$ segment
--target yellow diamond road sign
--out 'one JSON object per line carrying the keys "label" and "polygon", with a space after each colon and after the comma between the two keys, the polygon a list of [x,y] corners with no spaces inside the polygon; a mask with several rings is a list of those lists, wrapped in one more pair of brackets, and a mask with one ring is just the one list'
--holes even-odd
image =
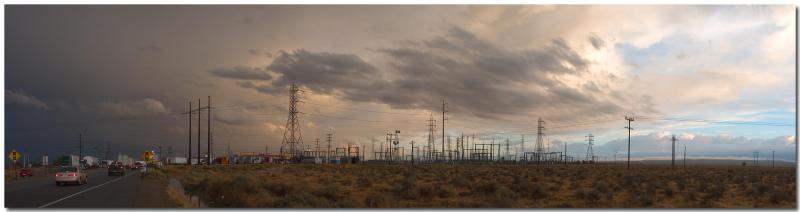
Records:
{"label": "yellow diamond road sign", "polygon": [[9,159],[15,162],[19,159],[20,155],[19,154],[16,150],[12,150],[9,154]]}
{"label": "yellow diamond road sign", "polygon": [[148,161],[152,160],[153,156],[153,152],[151,151],[145,151],[144,153],[143,151],[142,158],[147,161]]}

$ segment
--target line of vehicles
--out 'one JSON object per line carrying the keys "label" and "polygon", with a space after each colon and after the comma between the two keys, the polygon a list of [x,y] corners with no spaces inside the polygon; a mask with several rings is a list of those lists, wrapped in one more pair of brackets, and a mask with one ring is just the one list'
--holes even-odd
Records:
{"label": "line of vehicles", "polygon": [[[83,185],[88,183],[88,175],[86,171],[89,168],[94,166],[86,166],[82,165],[74,166],[67,165],[62,164],[59,171],[55,175],[56,186],[62,186],[66,185],[71,184]],[[120,161],[110,161],[102,165],[107,168],[108,176],[125,176],[127,170],[137,170],[146,168],[146,163],[143,161],[136,161],[132,164],[127,164],[127,165]]]}

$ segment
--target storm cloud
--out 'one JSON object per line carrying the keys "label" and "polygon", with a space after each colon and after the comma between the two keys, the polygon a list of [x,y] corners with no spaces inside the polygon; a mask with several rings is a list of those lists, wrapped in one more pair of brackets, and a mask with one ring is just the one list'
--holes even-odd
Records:
{"label": "storm cloud", "polygon": [[618,112],[621,108],[613,103],[596,98],[584,86],[572,87],[559,79],[564,76],[578,76],[587,72],[588,61],[577,53],[561,39],[555,39],[540,48],[517,50],[506,49],[482,39],[463,29],[454,27],[445,34],[429,40],[408,41],[408,46],[374,49],[388,60],[387,64],[370,64],[356,55],[324,52],[314,52],[302,49],[282,53],[266,69],[278,76],[267,84],[257,85],[250,82],[239,83],[242,87],[255,89],[261,92],[271,94],[283,93],[288,85],[295,83],[318,94],[335,95],[351,101],[382,103],[397,109],[421,109],[433,111],[440,111],[442,99],[450,103],[449,110],[454,113],[460,113],[495,119],[540,110],[544,111],[558,109],[581,113],[590,111],[604,113]]}
{"label": "storm cloud", "polygon": [[210,70],[209,72],[214,75],[219,77],[235,79],[252,80],[269,80],[273,77],[270,75],[261,68],[254,67],[240,66],[236,66],[231,68],[221,68]]}
{"label": "storm cloud", "polygon": [[[637,117],[634,134],[668,131],[681,132],[683,140],[701,141],[710,135],[728,133],[731,140],[745,135],[743,142],[709,144],[721,155],[735,152],[747,155],[756,147],[744,145],[791,134],[785,142],[796,140],[794,127],[737,126],[638,119],[653,114],[677,118],[795,123],[796,108],[795,77],[794,45],[796,31],[795,8],[789,5],[704,6],[478,5],[261,5],[112,6],[10,5],[6,7],[6,49],[13,54],[6,55],[6,153],[13,148],[36,155],[78,154],[72,142],[81,133],[90,140],[85,145],[105,148],[105,141],[111,141],[112,151],[133,155],[162,146],[173,146],[176,155],[186,154],[185,139],[188,133],[187,106],[197,107],[198,97],[205,106],[209,95],[213,100],[212,125],[217,141],[231,141],[231,151],[279,150],[288,107],[288,86],[293,83],[301,86],[302,132],[307,141],[323,137],[332,126],[337,130],[334,145],[367,144],[374,139],[382,140],[384,130],[403,130],[403,144],[426,133],[425,121],[431,112],[440,119],[443,99],[448,105],[446,135],[504,133],[500,137],[535,133],[537,117],[545,119],[548,135],[578,145],[587,133],[593,133],[598,141],[596,150],[602,153],[604,144],[626,136],[624,116],[631,114]],[[635,134],[634,155],[667,155],[662,152],[643,154],[654,146],[639,144]],[[689,145],[689,156],[703,153]],[[213,148],[223,155],[226,148]],[[584,146],[569,149],[586,150]]]}

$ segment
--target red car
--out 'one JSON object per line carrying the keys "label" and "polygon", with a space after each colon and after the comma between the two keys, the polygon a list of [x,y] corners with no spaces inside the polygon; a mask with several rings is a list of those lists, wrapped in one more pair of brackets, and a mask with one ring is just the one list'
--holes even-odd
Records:
{"label": "red car", "polygon": [[145,166],[145,164],[140,162],[135,162],[132,169],[143,169]]}
{"label": "red car", "polygon": [[27,168],[25,168],[20,170],[20,176],[23,177],[32,177],[33,175],[31,170]]}

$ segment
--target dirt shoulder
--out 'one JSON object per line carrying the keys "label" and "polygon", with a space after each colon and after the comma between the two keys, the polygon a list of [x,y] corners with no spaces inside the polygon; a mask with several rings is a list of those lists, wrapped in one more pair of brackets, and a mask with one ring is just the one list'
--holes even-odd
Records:
{"label": "dirt shoulder", "polygon": [[151,175],[143,174],[141,182],[139,187],[137,191],[137,196],[135,204],[135,208],[175,208],[178,206],[168,197],[167,190],[168,184],[168,180],[165,176],[161,175]]}

